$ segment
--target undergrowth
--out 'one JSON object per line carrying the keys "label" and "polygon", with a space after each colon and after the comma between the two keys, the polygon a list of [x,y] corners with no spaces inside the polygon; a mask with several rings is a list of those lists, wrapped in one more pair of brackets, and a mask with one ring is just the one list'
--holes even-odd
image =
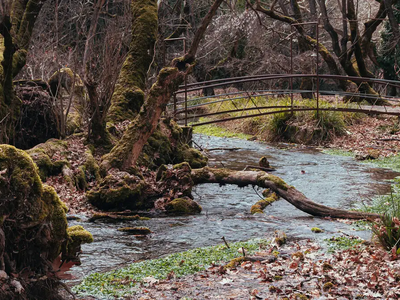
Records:
{"label": "undergrowth", "polygon": [[225,261],[229,261],[241,255],[237,250],[242,248],[246,249],[246,253],[251,254],[264,247],[268,242],[262,239],[256,239],[245,242],[238,242],[230,244],[230,249],[223,245],[209,247],[199,248],[179,253],[172,254],[162,258],[138,262],[132,264],[128,267],[104,273],[95,273],[88,276],[84,279],[80,285],[74,287],[73,290],[80,295],[89,295],[101,298],[111,298],[127,296],[134,294],[137,289],[137,285],[147,277],[152,277],[156,279],[164,279],[172,274],[177,277],[181,277],[186,275],[195,273],[205,269],[214,263]]}
{"label": "undergrowth", "polygon": [[376,213],[383,215],[381,219],[374,222],[371,227],[372,231],[379,242],[385,250],[392,251],[398,255],[400,255],[400,184],[400,180],[396,178],[396,183],[392,187],[391,194],[382,196],[375,197],[370,205],[363,205],[362,210],[367,212]]}
{"label": "undergrowth", "polygon": [[[257,136],[263,139],[274,141],[285,140],[285,141],[294,142],[322,141],[327,140],[336,135],[341,135],[345,133],[346,124],[350,124],[362,117],[360,114],[352,113],[346,113],[320,110],[318,115],[316,111],[312,111],[286,112],[258,116],[244,119],[229,121],[221,125],[231,131],[235,131],[240,130],[244,133]],[[213,118],[237,117],[247,115],[257,114],[290,109],[291,101],[289,97],[276,98],[263,96],[257,96],[257,97],[228,100],[221,102],[213,103],[207,106],[209,112],[221,112],[245,108],[258,107],[252,111],[242,111],[226,113]],[[295,99],[293,105],[294,107],[315,108],[315,101],[307,99]],[[320,99],[320,108],[337,107],[348,107],[354,104],[333,104]],[[205,133],[211,129],[207,128],[205,129],[196,129],[197,132]],[[272,106],[277,108],[260,108],[260,107]],[[278,108],[283,106],[287,108]]]}

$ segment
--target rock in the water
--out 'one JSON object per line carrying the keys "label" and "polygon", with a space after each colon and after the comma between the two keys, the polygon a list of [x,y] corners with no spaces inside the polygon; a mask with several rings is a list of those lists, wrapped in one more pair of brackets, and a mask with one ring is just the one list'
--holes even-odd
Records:
{"label": "rock in the water", "polygon": [[188,215],[197,214],[201,212],[202,210],[201,206],[196,202],[188,197],[183,197],[185,198],[177,198],[169,202],[165,207],[167,213],[178,215]]}

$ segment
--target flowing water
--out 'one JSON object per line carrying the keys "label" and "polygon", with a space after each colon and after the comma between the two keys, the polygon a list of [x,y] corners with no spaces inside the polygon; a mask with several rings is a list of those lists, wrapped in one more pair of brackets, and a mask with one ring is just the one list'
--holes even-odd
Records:
{"label": "flowing water", "polygon": [[[252,187],[239,188],[235,186],[212,184],[202,184],[195,188],[193,193],[195,200],[203,207],[203,213],[193,216],[156,218],[146,221],[134,221],[115,223],[71,221],[70,225],[81,224],[93,234],[95,241],[82,247],[81,266],[74,266],[69,272],[72,278],[68,284],[76,284],[82,277],[94,272],[100,272],[121,267],[138,260],[156,258],[169,253],[178,252],[197,247],[208,246],[222,243],[222,235],[229,242],[269,236],[277,229],[285,231],[289,238],[310,238],[320,240],[334,235],[339,236],[343,233],[357,235],[366,239],[370,238],[370,233],[365,231],[355,231],[353,227],[340,222],[313,217],[297,209],[282,199],[265,208],[264,214],[258,214],[254,216],[249,213],[251,206],[260,199],[261,190],[256,190]],[[222,150],[209,152],[210,166],[224,167],[240,170],[249,165],[257,165],[260,156],[266,156],[272,166],[277,169],[273,174],[281,177],[289,184],[295,187],[315,202],[334,207],[349,208],[375,195],[388,193],[391,189],[388,181],[399,174],[389,170],[374,168],[367,164],[360,163],[349,157],[327,155],[311,149],[281,149],[262,143],[233,139],[195,135],[195,143],[205,148],[240,148],[235,151]],[[150,228],[154,233],[147,237],[139,239],[116,229],[126,226],[145,226]],[[323,234],[311,233],[311,227],[318,227],[324,230]]]}

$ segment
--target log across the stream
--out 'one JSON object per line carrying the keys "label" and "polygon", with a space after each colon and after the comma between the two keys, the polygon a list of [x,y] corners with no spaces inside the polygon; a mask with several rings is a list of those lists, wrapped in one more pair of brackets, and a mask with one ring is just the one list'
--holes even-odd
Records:
{"label": "log across the stream", "polygon": [[300,210],[314,216],[325,217],[351,219],[374,219],[382,217],[378,214],[361,212],[357,211],[350,211],[341,209],[333,208],[316,203],[307,198],[305,195],[292,186],[289,185],[280,178],[262,171],[238,171],[227,169],[205,167],[200,169],[192,169],[191,174],[194,184],[207,183],[232,184],[243,187],[249,185],[258,186],[262,188],[267,188],[274,192],[279,196],[287,201]]}

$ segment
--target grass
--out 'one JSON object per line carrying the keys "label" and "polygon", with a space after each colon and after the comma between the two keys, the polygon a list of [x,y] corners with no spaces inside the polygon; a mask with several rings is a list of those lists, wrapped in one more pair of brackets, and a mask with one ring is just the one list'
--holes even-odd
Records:
{"label": "grass", "polygon": [[364,242],[362,239],[355,237],[350,237],[343,236],[339,237],[333,237],[328,239],[324,239],[328,246],[328,251],[329,253],[333,253],[340,250],[344,250],[352,248],[361,244]]}
{"label": "grass", "polygon": [[[334,135],[340,135],[344,133],[346,125],[355,121],[353,120],[361,117],[359,114],[328,111],[320,111],[318,117],[316,111],[300,111],[293,114],[289,113],[282,113],[266,115],[237,120],[226,122],[222,125],[225,128],[233,128],[235,132],[239,128],[241,132],[252,135],[256,135],[261,138],[269,140],[285,140],[291,142],[304,142],[300,139],[315,139],[323,141],[330,138]],[[262,96],[259,96],[250,98],[242,98],[209,104],[208,109],[209,112],[222,112],[226,111],[253,107],[272,106],[285,106],[289,108],[291,104],[291,99],[287,97],[278,98]],[[256,109],[252,111],[242,111],[227,113],[213,117],[216,118],[237,117],[245,115],[264,113],[274,111],[283,110],[278,108],[272,108],[270,109]],[[295,106],[315,108],[315,101],[307,99],[295,99],[293,105]],[[347,107],[352,104],[333,104],[320,99],[320,107],[325,108],[335,106],[340,106]],[[218,129],[216,134],[213,128],[198,129],[203,133],[211,132],[212,135],[219,135]],[[307,132],[306,136],[296,135],[300,131]],[[214,97],[213,101],[217,100]],[[223,98],[218,99],[223,100]]]}
{"label": "grass", "polygon": [[74,287],[72,290],[80,295],[89,295],[101,298],[111,298],[127,296],[134,294],[138,287],[138,283],[142,282],[145,277],[153,277],[156,279],[165,279],[172,271],[175,277],[180,277],[198,272],[205,269],[212,264],[217,262],[228,261],[240,256],[237,250],[243,247],[247,250],[246,253],[250,254],[255,252],[266,245],[268,242],[262,239],[255,239],[245,242],[239,242],[230,244],[230,249],[223,245],[209,247],[199,248],[179,253],[172,254],[162,258],[138,262],[132,264],[128,267],[104,273],[95,273],[88,276],[84,279],[80,285]]}
{"label": "grass", "polygon": [[392,156],[383,158],[379,158],[375,160],[368,160],[367,162],[375,165],[378,167],[384,168],[388,168],[393,170],[397,172],[400,172],[400,155],[395,155],[397,156]]}
{"label": "grass", "polygon": [[[208,125],[201,126],[195,127],[194,128],[194,133],[196,133],[213,136],[221,137],[236,138],[243,139],[247,140],[253,136],[246,134],[238,132],[234,132],[216,125],[212,124]],[[205,122],[205,119],[200,120]]]}

